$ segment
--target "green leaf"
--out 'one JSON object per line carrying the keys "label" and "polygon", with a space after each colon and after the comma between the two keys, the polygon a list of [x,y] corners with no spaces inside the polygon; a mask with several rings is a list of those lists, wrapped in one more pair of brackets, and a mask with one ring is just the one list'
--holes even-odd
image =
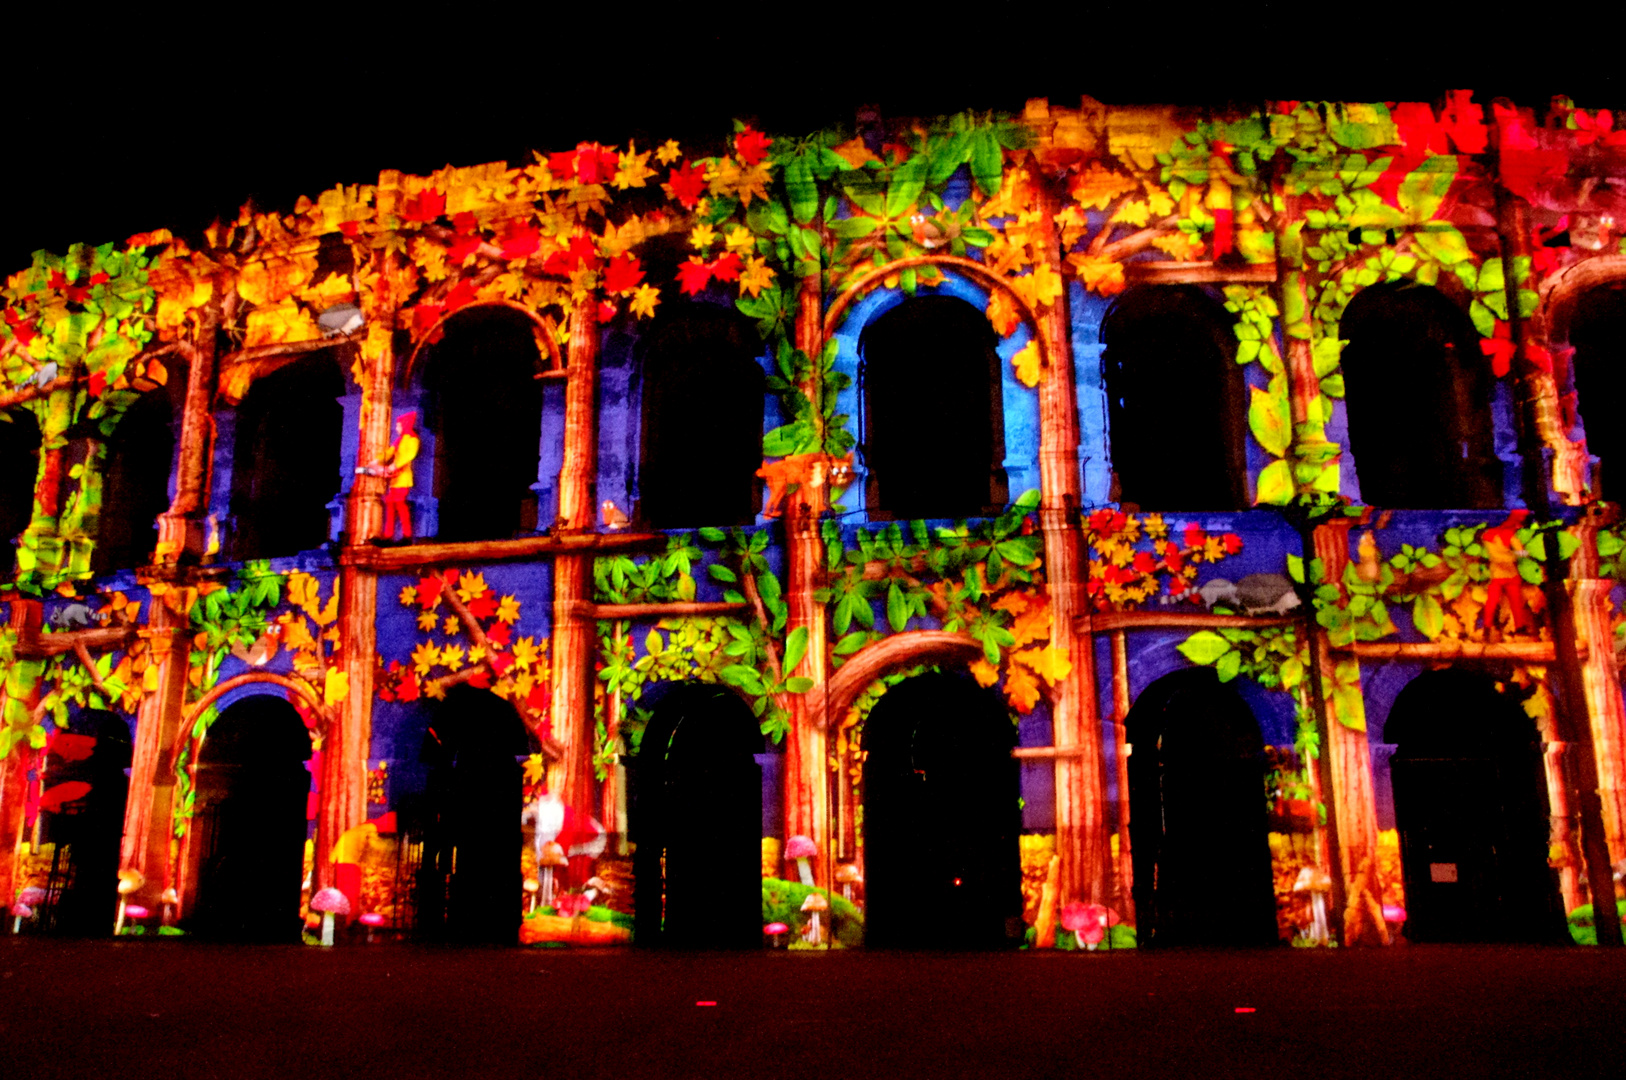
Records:
{"label": "green leaf", "polygon": [[1471,302],[1469,312],[1470,318],[1473,324],[1482,337],[1489,338],[1494,337],[1496,318],[1481,300],[1476,299]]}
{"label": "green leaf", "polygon": [[795,694],[805,694],[814,687],[815,681],[811,678],[803,676],[796,676],[786,680],[784,687],[787,692]]}
{"label": "green leaf", "polygon": [[889,582],[886,608],[888,622],[894,632],[901,632],[905,629],[910,616],[910,607],[897,581]]}
{"label": "green leaf", "polygon": [[868,637],[864,632],[853,632],[845,635],[835,645],[833,651],[838,655],[849,655],[858,651],[867,643]]}
{"label": "green leaf", "polygon": [[1338,369],[1344,341],[1334,336],[1324,336],[1314,342],[1311,350],[1314,373],[1318,379],[1326,377]]}
{"label": "green leaf", "polygon": [[726,539],[726,535],[723,530],[715,527],[702,527],[698,531],[701,538],[709,543],[721,543]]}
{"label": "green leaf", "polygon": [[1231,650],[1231,644],[1220,635],[1208,630],[1199,630],[1178,646],[1177,650],[1189,660],[1196,664],[1203,665],[1214,664],[1222,656]]}
{"label": "green leaf", "polygon": [[1443,631],[1444,625],[1444,614],[1441,605],[1432,595],[1426,594],[1417,597],[1413,605],[1412,617],[1414,626],[1430,640],[1436,640]]}
{"label": "green leaf", "polygon": [[1277,457],[1284,455],[1291,444],[1292,428],[1288,402],[1285,395],[1268,392],[1254,386],[1251,390],[1251,402],[1248,415],[1249,426],[1261,446],[1268,452]]}
{"label": "green leaf", "polygon": [[1503,261],[1498,257],[1486,260],[1480,267],[1475,284],[1475,292],[1505,292],[1505,279]]}
{"label": "green leaf", "polygon": [[1305,583],[1305,573],[1304,562],[1301,556],[1290,554],[1286,556],[1289,577],[1296,583],[1301,584]]}
{"label": "green leaf", "polygon": [[707,569],[710,576],[713,580],[730,583],[737,582],[738,578],[734,571],[720,564],[711,564]]}
{"label": "green leaf", "polygon": [[1286,505],[1292,501],[1295,493],[1295,488],[1289,463],[1283,459],[1269,463],[1258,475],[1256,502],[1261,505]]}
{"label": "green leaf", "polygon": [[786,637],[782,669],[788,672],[794,670],[806,654],[809,636],[807,627],[799,626],[790,632]]}
{"label": "green leaf", "polygon": [[1418,169],[1407,175],[1397,188],[1397,203],[1413,223],[1421,223],[1430,220],[1438,210],[1455,177],[1457,164],[1455,156],[1443,155],[1428,158]]}

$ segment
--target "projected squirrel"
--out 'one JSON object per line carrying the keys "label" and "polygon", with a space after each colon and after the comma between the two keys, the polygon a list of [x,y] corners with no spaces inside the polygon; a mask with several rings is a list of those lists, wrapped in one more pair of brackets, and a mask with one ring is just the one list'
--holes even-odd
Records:
{"label": "projected squirrel", "polygon": [[755,474],[767,482],[769,493],[767,505],[763,512],[766,517],[776,517],[782,513],[784,498],[792,486],[807,485],[813,488],[843,489],[851,483],[853,475],[853,458],[851,453],[839,458],[821,453],[790,455],[778,461],[764,464]]}

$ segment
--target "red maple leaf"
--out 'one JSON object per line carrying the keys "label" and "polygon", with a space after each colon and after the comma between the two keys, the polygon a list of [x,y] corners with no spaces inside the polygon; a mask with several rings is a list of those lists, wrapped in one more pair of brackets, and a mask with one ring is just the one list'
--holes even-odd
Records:
{"label": "red maple leaf", "polygon": [[1428,104],[1419,102],[1398,103],[1392,111],[1392,117],[1398,129],[1400,144],[1413,153],[1444,154],[1449,150],[1444,129],[1436,118],[1432,109]]}
{"label": "red maple leaf", "polygon": [[395,690],[399,700],[404,703],[415,701],[419,698],[421,691],[420,683],[416,677],[411,671],[407,671],[403,675]]}
{"label": "red maple leaf", "polygon": [[1132,562],[1133,569],[1140,574],[1152,574],[1156,568],[1155,560],[1151,554],[1145,551],[1135,552]]}
{"label": "red maple leaf", "polygon": [[453,216],[452,221],[455,231],[463,235],[478,233],[478,219],[472,211],[464,211]]}
{"label": "red maple leaf", "polygon": [[430,575],[420,578],[417,588],[417,597],[421,607],[426,611],[433,607],[439,597],[442,587],[442,579],[436,575]]}
{"label": "red maple leaf", "polygon": [[448,246],[447,252],[450,263],[454,266],[459,266],[481,246],[482,238],[477,231],[471,234],[459,233]]}
{"label": "red maple leaf", "polygon": [[339,229],[341,233],[348,238],[353,239],[359,235],[361,222],[357,221],[347,221],[340,223]]}
{"label": "red maple leaf", "polygon": [[685,160],[678,166],[672,169],[669,176],[669,185],[672,197],[676,198],[685,208],[691,209],[696,206],[706,190],[706,183],[703,169]]}
{"label": "red maple leaf", "polygon": [[493,672],[499,677],[505,675],[513,665],[514,659],[511,653],[501,652],[495,652],[488,658]]}
{"label": "red maple leaf", "polygon": [[551,693],[549,687],[545,684],[540,684],[533,687],[525,699],[525,704],[531,711],[546,713],[551,704]]}
{"label": "red maple leaf", "polygon": [[565,180],[575,173],[576,150],[572,150],[549,154],[547,164],[550,173],[557,179]]}
{"label": "red maple leaf", "polygon": [[629,253],[625,253],[614,258],[609,264],[604,277],[604,290],[611,293],[627,293],[638,287],[645,276],[637,257]]}
{"label": "red maple leaf", "polygon": [[1224,533],[1221,538],[1224,549],[1227,555],[1233,555],[1239,552],[1243,546],[1243,542],[1237,534],[1231,533]]}
{"label": "red maple leaf", "polygon": [[1525,127],[1524,120],[1517,109],[1498,104],[1493,107],[1500,132],[1499,170],[1502,181],[1509,191],[1529,199],[1543,180],[1564,177],[1569,159],[1563,148],[1543,148],[1533,133]]}
{"label": "red maple leaf", "polygon": [[70,285],[64,290],[66,298],[70,303],[83,304],[89,297],[90,290],[88,286]]}
{"label": "red maple leaf", "polygon": [[442,334],[436,326],[444,311],[444,304],[421,303],[412,308],[412,328],[415,335],[420,336],[428,334],[431,342],[439,340]]}
{"label": "red maple leaf", "polygon": [[482,667],[472,672],[467,681],[470,686],[481,689],[488,689],[491,681],[491,674],[488,668]]}
{"label": "red maple leaf", "polygon": [[773,140],[762,133],[747,126],[735,136],[736,153],[741,162],[749,166],[754,165],[762,160]]}
{"label": "red maple leaf", "polygon": [[89,285],[93,286],[106,283],[111,279],[106,272],[97,272],[90,277],[89,281]]}
{"label": "red maple leaf", "polygon": [[743,265],[738,254],[734,252],[725,252],[712,262],[710,268],[712,273],[719,281],[730,282],[738,280]]}
{"label": "red maple leaf", "polygon": [[1188,549],[1200,548],[1206,540],[1206,534],[1200,525],[1194,522],[1187,524],[1183,532],[1183,546]]}
{"label": "red maple leaf", "polygon": [[611,321],[616,317],[617,311],[616,305],[610,301],[600,301],[597,307],[597,321],[601,324],[607,323]]}
{"label": "red maple leaf", "polygon": [[486,619],[497,611],[497,598],[488,590],[480,596],[468,602],[467,606],[471,615],[478,619]]}
{"label": "red maple leaf", "polygon": [[66,288],[68,284],[66,277],[62,272],[52,270],[49,276],[49,288],[56,290],[60,290]]}
{"label": "red maple leaf", "polygon": [[712,275],[712,267],[696,257],[692,257],[678,267],[680,286],[682,292],[689,295],[695,295],[704,290]]}
{"label": "red maple leaf", "polygon": [[1441,121],[1448,131],[1459,152],[1469,154],[1479,154],[1484,152],[1488,145],[1488,129],[1483,120],[1482,109],[1472,103],[1472,91],[1458,90],[1448,93],[1446,104],[1441,114]]}
{"label": "red maple leaf", "polygon": [[403,204],[402,219],[408,222],[426,223],[434,221],[444,213],[446,202],[446,195],[435,188],[430,188],[413,197],[408,198]]}
{"label": "red maple leaf", "polygon": [[1524,351],[1528,360],[1544,373],[1551,374],[1553,369],[1553,357],[1551,353],[1546,347],[1532,344],[1527,344]]}
{"label": "red maple leaf", "polygon": [[578,144],[576,156],[576,174],[579,181],[584,184],[600,183],[608,180],[615,174],[618,164],[618,156],[614,150],[604,148],[596,143],[584,143]]}
{"label": "red maple leaf", "polygon": [[98,371],[91,374],[89,378],[88,385],[89,394],[93,397],[98,397],[105,391],[107,384],[107,377],[105,372]]}
{"label": "red maple leaf", "polygon": [[568,250],[570,259],[578,266],[591,270],[597,270],[601,264],[596,246],[592,237],[583,233],[572,236]]}
{"label": "red maple leaf", "polygon": [[1184,556],[1179,548],[1171,544],[1165,551],[1164,564],[1169,573],[1178,575],[1182,570],[1184,565]]}
{"label": "red maple leaf", "polygon": [[1498,378],[1505,377],[1510,371],[1512,359],[1516,351],[1516,347],[1512,341],[1508,323],[1497,319],[1493,338],[1480,340],[1481,351],[1491,360],[1493,374]]}
{"label": "red maple leaf", "polygon": [[508,623],[497,622],[486,633],[488,641],[499,647],[506,647],[510,641],[512,629]]}
{"label": "red maple leaf", "polygon": [[445,301],[445,308],[448,313],[454,312],[474,302],[479,292],[471,279],[465,278],[460,280],[446,296]]}
{"label": "red maple leaf", "polygon": [[538,250],[540,243],[540,234],[536,225],[526,222],[515,222],[505,233],[500,243],[502,258],[508,261],[526,258]]}
{"label": "red maple leaf", "polygon": [[1183,577],[1175,576],[1168,583],[1168,590],[1170,594],[1176,596],[1184,594],[1187,588],[1187,583]]}
{"label": "red maple leaf", "polygon": [[545,261],[541,270],[545,274],[560,277],[568,277],[571,272],[571,261],[568,252],[564,250],[555,250]]}

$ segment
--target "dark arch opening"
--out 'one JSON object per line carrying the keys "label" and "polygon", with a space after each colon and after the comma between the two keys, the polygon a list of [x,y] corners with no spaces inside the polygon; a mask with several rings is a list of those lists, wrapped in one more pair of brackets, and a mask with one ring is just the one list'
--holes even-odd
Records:
{"label": "dark arch opening", "polygon": [[1247,404],[1243,371],[1233,361],[1235,342],[1230,319],[1222,306],[1197,287],[1183,286],[1132,288],[1115,302],[1101,329],[1113,467],[1122,501],[1155,510],[1227,510],[1247,507],[1245,443]]}
{"label": "dark arch opening", "polygon": [[941,295],[912,297],[867,324],[860,337],[859,387],[864,413],[862,455],[869,473],[867,498],[871,514],[902,519],[974,517],[999,512],[1009,499],[1003,463],[1005,449],[998,336],[984,314],[962,299]]}
{"label": "dark arch opening", "polygon": [[234,520],[230,549],[233,560],[282,556],[319,547],[328,541],[330,521],[328,505],[340,489],[340,452],[343,433],[343,408],[337,399],[345,394],[345,379],[334,356],[325,351],[307,355],[255,381],[237,410],[230,510]]}
{"label": "dark arch opening", "polygon": [[541,432],[541,384],[534,378],[543,368],[530,319],[510,309],[484,306],[467,309],[446,323],[444,339],[432,346],[423,377],[426,427],[434,434],[433,491],[438,503],[438,539],[445,541],[504,539],[537,530],[537,483]]}
{"label": "dark arch opening", "polygon": [[629,774],[629,833],[635,845],[635,941],[693,948],[744,948],[760,946],[762,771],[754,756],[763,752],[763,736],[750,708],[736,695],[715,685],[685,684],[671,688],[655,707]]}
{"label": "dark arch opening", "polygon": [[1547,864],[1548,809],[1539,735],[1534,723],[1513,697],[1500,692],[1489,675],[1452,669],[1423,673],[1406,686],[1397,697],[1383,731],[1386,742],[1398,745],[1390,766],[1405,885],[1408,938],[1417,941],[1511,941],[1560,943],[1568,940],[1556,874]]}
{"label": "dark arch opening", "polygon": [[762,461],[764,377],[754,358],[762,348],[755,326],[735,312],[706,304],[683,305],[652,329],[643,362],[642,432],[638,511],[643,521],[656,528],[751,524],[761,503],[760,486],[755,474]]}
{"label": "dark arch opening", "polygon": [[1464,313],[1433,287],[1402,283],[1370,286],[1350,303],[1340,323],[1340,333],[1349,342],[1342,355],[1350,445],[1365,503],[1396,508],[1493,508],[1501,504],[1501,464],[1495,456],[1490,405],[1494,385],[1489,365],[1478,346],[1478,335]]}
{"label": "dark arch opening", "polygon": [[428,787],[432,819],[425,823],[424,846],[417,884],[417,930],[423,937],[469,944],[517,944],[522,908],[522,769],[517,759],[531,752],[531,737],[513,706],[490,692],[461,684],[451,689],[436,711],[425,736],[423,757],[430,768]]}
{"label": "dark arch opening", "polygon": [[312,755],[308,733],[297,711],[283,698],[257,694],[229,706],[211,725],[199,750],[192,841],[199,856],[194,928],[200,936],[247,942],[298,942],[302,930],[300,911],[310,775],[304,764]]}
{"label": "dark arch opening", "polygon": [[1129,757],[1130,832],[1138,940],[1147,945],[1268,945],[1278,940],[1269,845],[1263,743],[1256,718],[1234,687],[1223,685],[1211,669],[1188,669],[1160,678],[1140,694],[1124,723],[1133,752]]}
{"label": "dark arch opening", "polygon": [[866,718],[863,806],[867,944],[882,947],[971,949],[1011,947],[1020,943],[1023,932],[1019,841],[1021,823],[1019,770],[1012,753],[1017,732],[999,695],[981,687],[966,673],[923,673],[890,688]]}
{"label": "dark arch opening", "polygon": [[41,840],[53,847],[44,923],[52,932],[69,936],[108,936],[112,931],[117,912],[116,880],[129,782],[125,772],[133,757],[128,723],[113,713],[105,710],[83,710],[71,720],[66,731],[56,733],[46,758],[43,778]]}
{"label": "dark arch opening", "polygon": [[1576,348],[1572,359],[1576,394],[1586,433],[1588,450],[1600,459],[1594,478],[1599,496],[1617,501],[1626,498],[1626,426],[1618,421],[1626,411],[1626,282],[1617,282],[1589,290],[1574,303],[1568,341]]}
{"label": "dark arch opening", "polygon": [[0,558],[8,575],[13,565],[15,539],[27,528],[32,516],[33,494],[38,471],[40,435],[37,423],[31,413],[21,409],[0,411],[7,421],[0,421],[0,541],[7,545]]}
{"label": "dark arch opening", "polygon": [[97,543],[92,556],[92,570],[98,573],[145,564],[157,545],[157,518],[169,507],[169,484],[174,452],[173,406],[167,391],[161,389],[146,393],[126,411],[106,444],[102,506],[99,518]]}

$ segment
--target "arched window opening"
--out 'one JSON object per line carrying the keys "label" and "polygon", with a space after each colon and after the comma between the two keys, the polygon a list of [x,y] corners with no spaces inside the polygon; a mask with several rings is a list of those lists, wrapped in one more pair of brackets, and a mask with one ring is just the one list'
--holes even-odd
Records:
{"label": "arched window opening", "polygon": [[866,942],[875,946],[925,948],[998,948],[1020,945],[1022,905],[1019,842],[1021,823],[1019,770],[1012,753],[1017,731],[999,694],[978,686],[968,673],[926,673],[897,684],[879,701],[865,721],[863,783]]}
{"label": "arched window opening", "polygon": [[536,484],[540,449],[542,392],[535,376],[543,369],[530,320],[507,308],[479,307],[464,311],[446,324],[444,339],[432,346],[424,375],[426,425],[434,435],[433,490],[438,503],[439,541],[506,539],[538,529]]}
{"label": "arched window opening", "polygon": [[1101,329],[1113,465],[1120,500],[1150,510],[1232,510],[1246,508],[1246,388],[1241,368],[1233,362],[1235,343],[1230,319],[1222,306],[1196,287],[1136,287],[1117,299]]}
{"label": "arched window opening", "polygon": [[1598,495],[1616,502],[1626,498],[1626,426],[1618,421],[1626,411],[1626,282],[1617,282],[1590,290],[1574,304],[1568,341],[1574,346],[1573,364],[1575,387],[1589,451],[1600,459],[1594,476]]}
{"label": "arched window opening", "polygon": [[158,516],[169,507],[169,483],[174,451],[173,406],[166,389],[147,392],[126,411],[106,444],[102,498],[96,545],[92,558],[92,569],[98,573],[145,564],[156,548]]}
{"label": "arched window opening", "polygon": [[639,515],[646,524],[661,528],[751,524],[761,503],[760,484],[755,474],[762,461],[764,379],[755,358],[762,348],[755,326],[734,312],[695,302],[682,307],[651,329],[643,362],[642,437],[639,479]]}
{"label": "arched window opening", "polygon": [[1125,721],[1127,738],[1134,751],[1129,757],[1130,832],[1138,940],[1146,945],[1268,945],[1278,940],[1268,828],[1263,742],[1256,718],[1234,688],[1221,684],[1211,668],[1180,671],[1158,680],[1142,692]]}
{"label": "arched window opening", "polygon": [[199,750],[191,844],[199,859],[194,926],[199,935],[234,941],[299,942],[302,926],[300,916],[307,803],[311,777],[304,763],[311,757],[310,737],[298,713],[286,700],[259,694],[230,705],[210,727]]}
{"label": "arched window opening", "polygon": [[231,559],[240,560],[288,555],[322,546],[329,539],[329,505],[339,490],[343,408],[337,399],[345,394],[345,381],[337,361],[326,351],[301,358],[255,381],[237,411],[230,511],[236,521],[230,546]]}
{"label": "arched window opening", "polygon": [[0,539],[6,546],[0,553],[0,561],[8,574],[13,565],[13,547],[17,538],[27,527],[32,516],[33,494],[38,471],[40,436],[38,426],[32,414],[20,409],[13,409],[0,413],[5,419],[0,421]]}
{"label": "arched window opening", "polygon": [[84,710],[52,738],[41,781],[41,844],[51,846],[46,904],[41,911],[42,921],[53,933],[81,937],[106,936],[112,932],[117,914],[117,893],[110,887],[118,869],[129,780],[125,772],[132,762],[132,748],[128,723],[106,710]]}
{"label": "arched window opening", "polygon": [[672,688],[656,705],[631,772],[630,837],[635,844],[635,941],[687,947],[738,948],[761,946],[761,876],[762,771],[754,756],[763,752],[763,736],[749,707],[732,692],[713,686],[686,684]]}
{"label": "arched window opening", "polygon": [[974,517],[999,512],[1008,499],[1003,463],[1004,439],[998,336],[981,311],[951,295],[910,298],[866,325],[860,338],[860,388],[864,412],[862,455],[869,474],[867,499],[871,515],[901,519]]}
{"label": "arched window opening", "polygon": [[1448,299],[1432,287],[1405,283],[1368,287],[1347,307],[1339,332],[1349,342],[1342,354],[1350,444],[1364,502],[1394,508],[1493,508],[1501,504],[1501,463],[1495,458],[1490,404],[1493,386],[1489,365],[1478,347],[1478,335],[1465,315]]}
{"label": "arched window opening", "polygon": [[1408,939],[1421,942],[1568,942],[1556,872],[1548,866],[1549,819],[1540,742],[1536,726],[1516,700],[1500,692],[1489,676],[1454,669],[1418,675],[1397,697],[1384,728],[1384,741],[1397,745],[1390,768],[1405,887]]}
{"label": "arched window opening", "polygon": [[488,691],[462,685],[452,688],[436,711],[425,738],[424,756],[430,767],[428,803],[432,817],[425,824],[423,853],[416,884],[417,929],[421,936],[463,943],[516,944],[522,910],[522,770],[516,760],[532,751],[530,735],[512,705]]}

